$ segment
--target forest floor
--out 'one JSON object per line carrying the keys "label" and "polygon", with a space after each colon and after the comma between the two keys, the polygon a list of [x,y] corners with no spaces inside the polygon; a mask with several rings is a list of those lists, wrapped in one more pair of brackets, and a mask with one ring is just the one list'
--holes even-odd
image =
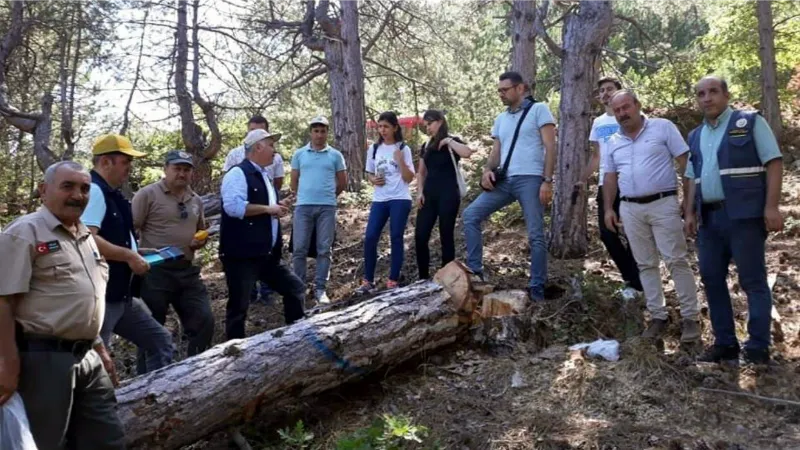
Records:
{"label": "forest floor", "polygon": [[[800,402],[800,242],[800,175],[786,172],[782,211],[786,219],[785,232],[768,237],[768,273],[775,278],[773,293],[780,322],[773,331],[775,364],[769,367],[742,366],[735,369],[695,363],[692,355],[679,348],[679,317],[674,288],[666,273],[663,280],[672,319],[663,354],[637,338],[645,324],[644,300],[624,301],[615,294],[622,285],[617,271],[598,239],[595,200],[590,200],[590,252],[584,260],[549,260],[548,302],[534,307],[533,313],[540,319],[532,338],[502,352],[488,350],[467,342],[452,346],[315,398],[299,400],[293,407],[272,411],[242,429],[253,448],[293,448],[279,438],[278,429],[291,428],[301,419],[314,438],[306,448],[334,449],[338,438],[369,425],[384,414],[407,416],[430,432],[426,444],[408,448],[482,449],[761,449],[800,448],[800,403],[781,403],[733,395],[719,390],[749,393],[764,397]],[[498,289],[525,288],[528,278],[529,255],[519,210],[511,207],[488,222],[484,235],[486,262],[491,282]],[[335,300],[349,299],[363,272],[362,243],[369,208],[363,198],[339,210],[338,231],[328,293]],[[215,344],[223,341],[226,289],[220,264],[211,252],[202,275],[212,296],[216,323]],[[591,359],[567,350],[570,345],[600,338],[617,339],[622,343],[621,360],[614,362]],[[279,298],[270,305],[251,305],[247,328],[250,335],[284,325]],[[734,300],[738,332],[743,341],[746,335],[746,299],[737,282],[733,265],[730,289]],[[417,281],[412,216],[406,231],[406,254],[402,283]],[[122,376],[130,376],[136,354],[125,342],[118,342],[114,353]],[[233,449],[226,434],[221,432],[193,445],[192,449]],[[385,232],[380,248],[377,277],[385,282],[389,263],[388,237]],[[565,295],[574,276],[582,279],[583,300],[577,302]],[[703,337],[706,344],[713,342],[704,298],[701,291]],[[439,241],[435,232],[430,246],[435,265],[438,260]],[[460,223],[457,232],[459,252],[465,248]],[[170,316],[168,327],[177,331],[175,317]],[[313,261],[309,259],[309,280],[313,279]],[[693,242],[691,259],[697,271]]]}

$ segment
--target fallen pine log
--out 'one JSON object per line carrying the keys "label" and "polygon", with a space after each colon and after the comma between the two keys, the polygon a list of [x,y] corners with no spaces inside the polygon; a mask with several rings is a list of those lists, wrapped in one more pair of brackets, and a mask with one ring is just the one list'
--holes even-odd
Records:
{"label": "fallen pine log", "polygon": [[120,417],[125,425],[128,447],[173,449],[193,442],[217,430],[251,419],[263,408],[273,408],[299,397],[313,395],[359,378],[383,367],[399,364],[421,353],[454,343],[467,333],[479,296],[472,289],[469,275],[459,263],[453,262],[439,272],[435,282],[419,282],[342,309],[324,312],[292,325],[240,340],[227,341],[201,354],[133,379],[116,390]]}

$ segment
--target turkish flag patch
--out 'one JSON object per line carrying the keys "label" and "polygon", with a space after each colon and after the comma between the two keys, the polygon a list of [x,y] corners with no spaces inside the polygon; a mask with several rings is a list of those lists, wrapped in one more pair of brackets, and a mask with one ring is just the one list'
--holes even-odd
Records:
{"label": "turkish flag patch", "polygon": [[36,244],[36,249],[37,253],[42,255],[51,253],[56,252],[61,250],[60,241],[54,240],[52,241],[44,242],[40,242]]}

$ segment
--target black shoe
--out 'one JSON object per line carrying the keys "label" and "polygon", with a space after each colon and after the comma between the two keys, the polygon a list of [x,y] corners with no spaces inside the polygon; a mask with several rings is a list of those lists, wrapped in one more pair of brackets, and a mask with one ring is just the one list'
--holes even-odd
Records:
{"label": "black shoe", "polygon": [[533,303],[537,303],[544,302],[544,296],[539,294],[537,290],[536,289],[532,287],[528,289],[528,296],[529,300]]}
{"label": "black shoe", "polygon": [[770,363],[770,355],[769,350],[763,349],[744,349],[744,361],[747,363],[759,365],[766,365]]}
{"label": "black shoe", "polygon": [[738,346],[734,345],[728,346],[720,346],[714,345],[706,350],[703,354],[698,357],[696,361],[703,362],[711,362],[715,363],[728,362],[738,362],[740,350]]}

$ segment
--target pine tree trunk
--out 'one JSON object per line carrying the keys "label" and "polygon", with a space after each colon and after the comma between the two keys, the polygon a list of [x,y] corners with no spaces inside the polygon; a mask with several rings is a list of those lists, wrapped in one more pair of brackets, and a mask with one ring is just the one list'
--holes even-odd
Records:
{"label": "pine tree trunk", "polygon": [[346,161],[348,176],[348,191],[355,191],[360,188],[364,169],[365,146],[364,75],[358,19],[358,3],[354,1],[342,1],[341,6],[341,18],[338,24],[340,40],[327,40],[325,47],[326,62],[329,68],[330,93],[333,117],[333,128],[336,148],[342,152]]}
{"label": "pine tree trunk", "polygon": [[521,74],[524,80],[530,85],[531,93],[535,92],[535,84],[537,63],[536,56],[536,32],[535,28],[536,8],[536,0],[514,0],[511,12],[511,25],[512,43],[510,69]]}
{"label": "pine tree trunk", "polygon": [[782,133],[781,116],[777,85],[777,72],[775,51],[772,6],[771,1],[756,1],[756,10],[758,21],[760,46],[759,53],[761,64],[761,77],[762,91],[761,112],[778,140]]}
{"label": "pine tree trunk", "polygon": [[600,57],[601,50],[610,33],[613,17],[611,3],[607,1],[589,1],[583,0],[577,11],[566,18],[564,27],[561,84],[561,99],[559,109],[558,142],[558,155],[555,180],[555,195],[552,213],[550,250],[553,255],[560,258],[572,258],[584,255],[587,250],[587,193],[577,192],[573,188],[589,159],[589,144],[588,139],[592,116],[591,100],[595,79],[595,60]]}

